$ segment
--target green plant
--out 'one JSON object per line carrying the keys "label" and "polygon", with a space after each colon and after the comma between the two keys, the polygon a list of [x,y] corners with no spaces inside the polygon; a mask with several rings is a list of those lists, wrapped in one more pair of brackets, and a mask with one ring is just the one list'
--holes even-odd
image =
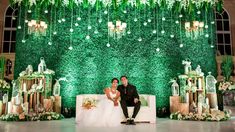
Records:
{"label": "green plant", "polygon": [[230,80],[230,76],[232,72],[233,66],[232,57],[230,56],[226,56],[223,58],[222,67],[222,72],[225,78],[225,81],[229,81]]}

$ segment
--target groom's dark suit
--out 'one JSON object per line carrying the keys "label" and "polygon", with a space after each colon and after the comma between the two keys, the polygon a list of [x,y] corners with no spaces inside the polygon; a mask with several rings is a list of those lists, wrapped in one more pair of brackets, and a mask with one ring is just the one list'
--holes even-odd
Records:
{"label": "groom's dark suit", "polygon": [[127,106],[134,106],[134,111],[132,117],[133,118],[135,118],[138,113],[140,109],[141,102],[139,101],[136,103],[134,103],[134,98],[138,98],[139,100],[139,96],[135,86],[128,83],[127,87],[126,87],[123,85],[119,85],[117,89],[120,93],[121,99],[120,104],[121,102],[121,106],[123,110],[123,112],[126,118],[129,118],[128,113]]}

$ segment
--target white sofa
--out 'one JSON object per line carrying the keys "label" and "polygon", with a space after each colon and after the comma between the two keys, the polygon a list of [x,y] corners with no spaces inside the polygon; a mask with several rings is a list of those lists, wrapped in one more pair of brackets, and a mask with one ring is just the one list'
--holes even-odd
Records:
{"label": "white sofa", "polygon": [[[146,106],[141,106],[140,110],[138,114],[135,119],[135,122],[148,123],[156,123],[156,102],[155,95],[151,95],[141,94],[139,96],[144,98],[147,102],[148,105]],[[78,117],[83,114],[84,108],[82,106],[83,99],[88,98],[92,98],[98,100],[105,98],[105,95],[97,94],[84,94],[80,95],[77,95],[76,100],[76,121],[78,124]],[[134,108],[135,107],[128,107],[128,112],[130,117],[131,116],[133,112]],[[125,119],[125,118],[123,114],[119,116],[122,116],[123,118],[124,121]]]}

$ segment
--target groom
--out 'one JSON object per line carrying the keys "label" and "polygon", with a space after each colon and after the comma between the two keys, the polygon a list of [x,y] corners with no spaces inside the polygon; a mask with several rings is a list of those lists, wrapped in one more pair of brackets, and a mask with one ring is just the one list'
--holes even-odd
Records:
{"label": "groom", "polygon": [[[134,119],[138,113],[140,109],[141,102],[139,100],[139,96],[138,94],[135,86],[128,83],[128,80],[126,76],[121,76],[120,81],[121,79],[122,85],[119,85],[117,89],[120,93],[121,99],[120,103],[124,114],[127,120],[127,125],[135,125]],[[131,118],[129,118],[128,111],[127,107],[129,106],[134,106],[134,110],[133,114]]]}

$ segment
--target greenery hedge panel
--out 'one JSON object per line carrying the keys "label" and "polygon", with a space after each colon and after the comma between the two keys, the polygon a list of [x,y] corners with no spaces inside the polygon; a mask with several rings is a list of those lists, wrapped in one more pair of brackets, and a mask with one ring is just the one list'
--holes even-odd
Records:
{"label": "greenery hedge panel", "polygon": [[[37,36],[25,34],[26,43],[21,42],[24,36],[24,29],[17,30],[16,62],[15,71],[15,78],[18,77],[19,73],[26,68],[28,64],[32,64],[36,70],[40,57],[44,57],[48,68],[56,71],[55,78],[65,77],[70,81],[66,82],[61,82],[62,88],[61,87],[62,105],[66,107],[75,107],[75,103],[76,95],[80,94],[97,93],[101,94],[104,88],[110,86],[110,82],[113,77],[119,77],[126,74],[129,78],[129,82],[137,86],[139,93],[144,94],[151,94],[156,95],[156,103],[157,107],[169,106],[169,98],[171,91],[169,80],[183,72],[182,60],[189,58],[193,64],[193,70],[197,65],[201,65],[202,70],[206,73],[211,70],[215,74],[216,68],[214,48],[209,47],[214,43],[214,25],[209,24],[211,20],[208,20],[209,27],[208,31],[210,36],[208,39],[203,35],[196,39],[185,38],[184,24],[181,31],[179,26],[174,22],[181,19],[177,18],[179,14],[174,14],[171,18],[171,13],[158,11],[157,12],[155,23],[157,34],[152,33],[154,26],[154,11],[148,12],[140,11],[140,15],[133,9],[126,14],[123,13],[115,16],[110,13],[110,20],[115,21],[118,16],[121,21],[126,21],[132,32],[130,35],[126,34],[123,38],[116,40],[110,39],[110,47],[105,46],[108,42],[107,31],[107,15],[103,11],[98,12],[91,10],[90,15],[90,21],[92,28],[89,32],[91,37],[91,40],[86,40],[88,20],[88,10],[81,10],[81,21],[77,21],[78,14],[78,9],[74,11],[74,23],[78,22],[78,27],[73,26],[72,41],[73,50],[69,50],[71,33],[69,32],[71,20],[71,10],[65,9],[66,23],[58,23],[57,20],[62,18],[64,13],[63,9],[57,10],[56,21],[52,20],[52,24],[50,24],[50,13],[40,18],[46,20],[49,26],[46,36]],[[52,45],[48,45],[50,38],[50,25],[58,32],[57,35],[52,35]],[[23,8],[19,24],[24,28],[24,10]],[[143,24],[151,15],[152,21],[145,26]],[[102,22],[101,24],[97,22],[97,13],[98,17],[101,12]],[[142,19],[136,22],[133,21],[135,16]],[[29,13],[27,17],[30,20],[34,15]],[[164,14],[166,18],[165,22],[160,21]],[[93,34],[96,27],[100,34]],[[165,34],[161,34],[162,27],[165,30]],[[171,38],[169,34],[174,34],[176,38]],[[143,40],[139,43],[138,38],[141,36]],[[180,48],[181,38],[184,47]],[[159,52],[155,51],[157,47],[161,50]],[[180,30],[182,35],[180,38]],[[27,34],[27,29],[25,31]]]}

